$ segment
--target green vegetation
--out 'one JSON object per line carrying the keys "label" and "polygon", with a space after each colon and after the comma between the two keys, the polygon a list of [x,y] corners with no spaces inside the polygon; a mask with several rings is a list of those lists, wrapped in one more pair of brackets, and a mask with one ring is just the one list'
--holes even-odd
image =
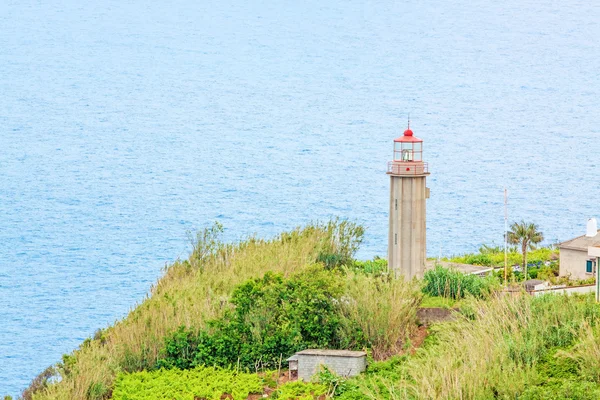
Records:
{"label": "green vegetation", "polygon": [[255,374],[242,373],[210,367],[199,367],[189,370],[172,369],[167,371],[163,370],[149,372],[145,371],[128,374],[120,374],[116,381],[113,400],[146,400],[150,399],[179,400],[192,400],[196,398],[203,398],[207,400],[219,400],[223,394],[230,394],[234,400],[245,400],[249,394],[258,393],[263,394],[263,388],[267,385],[264,379]]}
{"label": "green vegetation", "polygon": [[[479,249],[477,253],[470,253],[443,259],[443,260],[456,263],[476,265],[492,267],[504,267],[504,248],[497,246],[482,245]],[[558,250],[551,247],[541,247],[528,252],[528,263],[529,267],[541,265],[547,261],[552,262],[558,260]],[[508,266],[519,265],[522,261],[522,254],[517,251],[516,247],[509,247],[508,252]],[[555,264],[557,268],[559,264]]]}
{"label": "green vegetation", "polygon": [[[343,294],[342,281],[338,275],[325,271],[322,267],[316,266],[285,279],[281,274],[267,273],[262,277],[245,282],[234,289],[230,301],[233,308],[227,311],[218,319],[207,321],[207,327],[197,333],[182,327],[166,339],[166,358],[158,360],[158,367],[173,368],[189,368],[197,365],[236,366],[246,370],[278,368],[289,355],[306,348],[361,348],[367,345],[365,338],[357,324],[350,320],[345,322],[349,329],[341,329],[342,319],[337,310],[336,302]],[[349,338],[346,333],[353,334]]]}
{"label": "green vegetation", "polygon": [[151,290],[151,295],[124,319],[113,326],[100,330],[71,354],[65,356],[50,376],[44,376],[42,383],[31,389],[37,399],[107,399],[115,388],[116,377],[122,374],[166,368],[189,369],[199,366],[233,367],[255,371],[270,368],[286,367],[285,358],[303,347],[369,348],[375,358],[383,358],[402,349],[411,333],[416,329],[416,310],[422,297],[418,283],[392,279],[388,275],[355,266],[353,256],[362,239],[363,228],[347,221],[337,220],[324,224],[316,224],[281,235],[271,240],[251,238],[238,244],[224,244],[217,239],[222,229],[218,224],[197,234],[190,259],[176,262],[165,270],[165,274]]}
{"label": "green vegetation", "polygon": [[427,271],[424,276],[424,281],[423,292],[430,296],[436,296],[458,300],[470,295],[475,297],[482,298],[491,294],[494,289],[499,287],[498,281],[493,277],[481,278],[475,275],[467,275],[455,270],[442,267],[438,265],[432,269]]}
{"label": "green vegetation", "polygon": [[328,390],[327,386],[322,384],[309,382],[310,383],[305,383],[296,381],[294,382],[288,382],[279,387],[270,398],[281,400],[312,400],[326,394]]}
{"label": "green vegetation", "polygon": [[455,321],[437,325],[431,332],[431,338],[412,356],[397,358],[381,363],[373,363],[365,374],[347,381],[347,385],[355,388],[338,398],[345,399],[486,399],[490,398],[509,399],[521,398],[534,399],[560,398],[591,399],[600,398],[600,369],[598,361],[600,354],[600,307],[591,296],[559,296],[547,295],[540,297],[523,296],[495,298],[480,300],[472,298],[465,301],[464,310]]}
{"label": "green vegetation", "polygon": [[[600,307],[591,296],[512,296],[500,294],[498,276],[482,278],[438,266],[426,273],[423,281],[395,279],[388,271],[386,260],[356,261],[353,257],[362,239],[363,228],[347,221],[339,220],[286,232],[270,240],[251,238],[238,244],[224,244],[218,239],[222,228],[218,223],[196,235],[191,256],[168,267],[147,298],[115,325],[99,331],[57,365],[41,373],[23,395],[24,400],[68,399],[95,400],[255,398],[321,400],[328,397],[345,400],[382,399],[507,399],[600,398]],[[285,359],[295,352],[308,347],[366,349],[371,361],[366,373],[347,380],[323,368],[309,383],[278,381],[287,366]],[[425,327],[418,327],[416,315],[419,307],[457,308],[454,320],[431,325],[423,342]],[[479,254],[463,257],[493,262],[502,250],[484,246]],[[531,251],[528,261],[555,259],[554,250],[544,248]],[[530,268],[530,274],[542,274],[544,268]]]}
{"label": "green vegetation", "polygon": [[55,374],[48,381],[55,382],[39,386],[35,399],[87,399],[91,388],[104,387],[113,389],[116,376],[122,372],[133,372],[152,369],[160,358],[164,358],[166,338],[182,326],[199,330],[205,328],[207,321],[218,319],[230,308],[229,299],[234,288],[241,283],[263,276],[267,272],[277,273],[286,277],[303,271],[313,265],[319,254],[335,254],[344,259],[351,259],[362,240],[362,228],[348,221],[336,220],[324,224],[318,223],[284,233],[270,240],[251,238],[236,244],[224,244],[218,239],[222,228],[217,225],[200,232],[189,259],[176,262],[167,268],[163,277],[152,288],[149,297],[131,311],[127,317],[101,332],[96,339],[87,340],[57,366]]}
{"label": "green vegetation", "polygon": [[[527,266],[529,279],[540,279],[549,280],[557,284],[575,284],[565,277],[561,281],[558,277],[559,273],[559,250],[552,247],[541,247],[527,252]],[[481,245],[477,253],[471,253],[442,259],[453,263],[477,265],[498,268],[504,267],[504,249],[498,246]],[[519,253],[516,247],[509,247],[507,255],[507,260],[509,268],[507,272],[507,279],[510,281],[521,281],[525,280],[525,276],[524,272],[518,271],[513,272],[511,267],[522,263],[523,255]],[[495,275],[502,280],[504,279],[504,269],[495,271]]]}
{"label": "green vegetation", "polygon": [[350,265],[353,270],[357,272],[361,272],[368,275],[384,275],[388,274],[388,264],[386,259],[376,257],[372,260],[362,261],[358,260],[354,260]]}
{"label": "green vegetation", "polygon": [[460,305],[460,300],[453,299],[453,298],[437,296],[424,295],[420,307],[425,308],[438,308],[449,309],[457,307]]}

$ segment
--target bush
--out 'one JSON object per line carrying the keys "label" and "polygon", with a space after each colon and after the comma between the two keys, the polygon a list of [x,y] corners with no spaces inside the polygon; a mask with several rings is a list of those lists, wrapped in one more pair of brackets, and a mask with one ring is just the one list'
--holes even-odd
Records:
{"label": "bush", "polygon": [[376,257],[372,260],[363,261],[355,260],[352,266],[352,268],[355,272],[359,272],[368,275],[372,275],[376,276],[381,275],[386,275],[388,272],[388,263],[386,259]]}
{"label": "bush", "polygon": [[219,319],[230,306],[227,300],[236,286],[250,279],[262,276],[269,271],[287,276],[304,271],[319,253],[339,254],[352,256],[362,240],[362,227],[341,219],[327,222],[313,224],[285,232],[268,240],[252,237],[236,243],[227,244],[218,240],[221,228],[217,223],[194,237],[192,253],[187,260],[178,260],[164,269],[164,276],[150,289],[150,295],[134,308],[126,317],[104,330],[102,335],[75,350],[72,354],[74,362],[57,369],[61,375],[36,394],[36,400],[85,400],[91,384],[101,382],[111,389],[119,372],[126,370],[131,372],[154,367],[159,359],[165,357],[165,339],[182,326],[194,325],[194,331],[208,328],[205,321]]}
{"label": "bush", "polygon": [[[454,256],[446,260],[457,263],[487,266],[500,267],[504,267],[504,248],[500,246],[496,246],[482,245],[477,253],[466,254],[458,256]],[[558,249],[551,247],[541,247],[528,252],[528,264],[537,265],[539,266],[543,263],[548,261],[556,263],[555,260],[558,256]],[[508,265],[512,265],[521,264],[522,260],[522,254],[516,248],[511,246],[508,250]]]}
{"label": "bush", "polygon": [[261,394],[266,383],[264,379],[255,374],[247,374],[236,371],[210,367],[198,367],[190,370],[183,370],[175,369],[154,371],[150,372],[146,371],[129,374],[120,374],[117,378],[113,395],[114,400],[178,399],[198,399],[217,400],[221,399],[223,394],[230,394],[234,400],[244,400],[251,394]]}
{"label": "bush", "polygon": [[341,321],[336,302],[343,292],[340,276],[324,271],[322,267],[317,266],[307,271],[285,279],[281,275],[268,273],[262,278],[251,280],[237,287],[231,297],[232,310],[226,312],[222,318],[209,321],[207,328],[197,333],[190,329],[180,328],[166,339],[165,357],[157,363],[157,368],[189,368],[197,365],[238,366],[245,369],[276,368],[290,355],[305,348],[342,348],[364,346],[364,339],[360,336],[351,343],[345,342],[340,329]]}
{"label": "bush", "polygon": [[498,286],[497,278],[491,277],[482,278],[475,275],[470,275],[464,274],[458,271],[442,267],[438,265],[433,269],[427,271],[424,276],[424,282],[423,293],[433,296],[438,296],[456,299],[460,299],[470,295],[480,298],[487,296]]}
{"label": "bush", "polygon": [[327,393],[327,387],[324,385],[316,383],[307,383],[299,381],[288,382],[281,386],[272,394],[271,398],[281,400],[313,400],[319,398]]}

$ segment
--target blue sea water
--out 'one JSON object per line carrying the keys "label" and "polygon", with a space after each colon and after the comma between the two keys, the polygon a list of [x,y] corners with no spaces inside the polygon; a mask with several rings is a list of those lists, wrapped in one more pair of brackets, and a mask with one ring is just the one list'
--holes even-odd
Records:
{"label": "blue sea water", "polygon": [[428,255],[433,256],[476,250],[481,243],[502,243],[504,186],[508,187],[510,219],[538,222],[549,243],[583,234],[587,217],[600,216],[598,175],[600,159],[600,3],[593,1],[492,0],[456,1],[376,1],[333,0],[293,2],[224,0],[153,2],[134,0],[74,1],[0,0],[0,394],[18,394],[35,375],[101,328],[124,316],[145,295],[165,264],[188,253],[187,233],[220,220],[226,228],[225,240],[239,240],[253,233],[266,237],[313,220],[342,216],[364,223],[368,229],[360,258],[386,254],[388,179],[384,172],[392,151],[392,139],[402,134],[410,111],[414,133],[425,140],[425,158],[430,164],[428,215]]}

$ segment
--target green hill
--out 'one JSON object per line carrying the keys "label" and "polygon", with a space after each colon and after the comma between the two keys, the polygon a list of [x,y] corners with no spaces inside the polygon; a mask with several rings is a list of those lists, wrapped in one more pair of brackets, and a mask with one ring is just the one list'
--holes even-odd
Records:
{"label": "green hill", "polygon": [[[600,308],[590,296],[502,296],[494,278],[481,279],[438,268],[427,274],[424,282],[392,279],[383,260],[360,262],[352,259],[362,240],[363,228],[348,221],[338,220],[323,224],[315,224],[284,233],[270,240],[251,238],[233,245],[218,241],[221,228],[218,224],[197,234],[190,257],[170,265],[145,300],[114,325],[99,331],[71,354],[36,378],[23,397],[27,399],[190,399],[253,398],[306,399],[333,397],[341,399],[577,399],[600,398]],[[282,381],[285,359],[295,352],[308,347],[366,349],[371,362],[365,374],[346,380],[323,370],[312,384]],[[460,304],[453,320],[430,326],[424,344],[417,339],[424,330],[416,317],[425,292],[429,303]],[[431,301],[432,296],[450,296],[449,301]]]}

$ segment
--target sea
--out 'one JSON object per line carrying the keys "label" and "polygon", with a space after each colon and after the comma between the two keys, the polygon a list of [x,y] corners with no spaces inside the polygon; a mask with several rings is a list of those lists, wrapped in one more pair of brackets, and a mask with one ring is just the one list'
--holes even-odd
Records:
{"label": "sea", "polygon": [[386,164],[391,158],[393,141],[409,126],[424,142],[424,157],[430,169],[427,217],[428,256],[436,257],[476,251],[481,244],[502,245],[504,227],[504,188],[508,188],[508,221],[536,222],[550,245],[583,234],[589,217],[600,217],[600,2],[571,0],[475,0],[367,1],[183,0],[163,1],[117,0],[82,1],[0,0],[0,395],[18,395],[36,375],[95,332],[121,318],[146,295],[167,264],[189,255],[191,234],[218,221],[224,225],[223,241],[238,241],[255,234],[265,238],[300,225],[342,216],[366,226],[365,240],[356,257],[386,256],[389,188]]}

